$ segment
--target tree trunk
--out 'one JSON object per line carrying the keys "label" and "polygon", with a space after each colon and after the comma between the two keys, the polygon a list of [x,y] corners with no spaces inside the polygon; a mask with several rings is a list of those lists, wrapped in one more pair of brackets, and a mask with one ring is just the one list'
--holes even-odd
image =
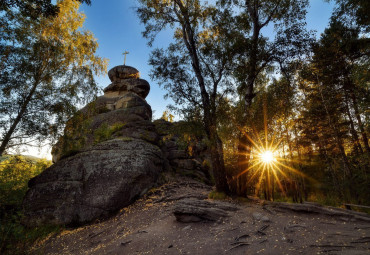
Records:
{"label": "tree trunk", "polygon": [[238,172],[236,178],[236,191],[238,196],[246,197],[247,195],[247,189],[248,173],[247,169],[249,165],[250,154],[251,150],[251,143],[245,134],[242,133],[240,137],[239,136],[238,147],[238,159],[237,166]]}
{"label": "tree trunk", "polygon": [[360,144],[358,135],[355,129],[354,123],[351,115],[349,106],[347,93],[345,90],[345,99],[346,111],[350,124],[350,130],[352,137],[352,139],[354,143],[355,153],[358,155],[363,153],[363,150],[361,144]]}
{"label": "tree trunk", "polygon": [[334,137],[342,159],[344,164],[344,178],[348,177],[346,176],[351,176],[351,171],[349,162],[344,149],[342,140],[339,134],[339,129],[338,131],[337,123],[333,123],[330,112],[329,112],[326,100],[324,97],[320,81],[318,81],[319,91],[321,98],[327,117],[329,126],[334,132]]}
{"label": "tree trunk", "polygon": [[31,89],[25,100],[21,106],[21,107],[15,119],[9,129],[6,133],[4,137],[0,146],[0,156],[2,156],[8,144],[11,139],[11,137],[16,129],[17,125],[18,125],[27,109],[27,107],[32,98],[33,95],[38,85],[38,81],[36,79]]}
{"label": "tree trunk", "polygon": [[[246,88],[244,96],[244,113],[242,117],[241,123],[241,127],[244,129],[247,123],[247,118],[249,118],[252,101],[255,96],[254,89],[254,84],[258,74],[257,69],[258,40],[261,27],[258,19],[257,12],[258,14],[257,6],[253,6],[247,3],[247,7],[248,11],[252,18],[253,30],[252,41],[252,45],[250,51],[250,56],[248,66],[248,76],[246,80]],[[237,195],[246,197],[247,193],[247,173],[240,175],[244,171],[249,167],[250,154],[251,150],[252,144],[246,136],[241,132],[238,143],[238,172],[239,177],[238,182],[239,186]]]}
{"label": "tree trunk", "polygon": [[[175,2],[180,9],[181,13],[177,13],[182,27],[183,37],[183,41],[191,58],[193,70],[196,76],[201,94],[203,111],[204,111],[204,125],[207,136],[210,141],[211,160],[216,187],[216,191],[227,193],[225,194],[230,194],[230,190],[227,183],[226,175],[226,171],[224,163],[222,142],[217,133],[217,117],[215,111],[213,111],[216,102],[211,102],[209,94],[207,91],[201,68],[200,62],[197,49],[197,44],[191,24],[189,16],[186,9],[181,1],[177,0]],[[217,86],[217,84],[213,84],[213,86]]]}
{"label": "tree trunk", "polygon": [[359,110],[356,96],[353,91],[350,92],[353,106],[355,113],[356,118],[361,132],[363,142],[367,152],[370,156],[370,149],[366,132],[365,132],[360,114]]}
{"label": "tree trunk", "polygon": [[223,152],[223,148],[221,139],[220,139],[217,134],[213,129],[211,132],[211,137],[209,138],[211,142],[210,151],[211,149],[211,161],[215,182],[216,190],[222,192],[223,192],[228,195],[230,195],[230,190],[227,182],[226,175],[226,171],[224,163]]}

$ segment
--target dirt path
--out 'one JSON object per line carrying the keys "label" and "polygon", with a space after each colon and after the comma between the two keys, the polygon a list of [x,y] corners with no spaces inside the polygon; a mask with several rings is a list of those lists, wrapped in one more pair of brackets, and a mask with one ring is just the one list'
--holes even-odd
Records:
{"label": "dirt path", "polygon": [[[57,236],[47,239],[33,251],[38,254],[158,254],[258,254],[370,254],[370,221],[356,219],[349,216],[330,216],[319,213],[305,213],[269,206],[264,206],[256,202],[248,203],[226,202],[212,202],[218,209],[227,204],[236,209],[226,211],[227,216],[216,221],[178,222],[173,213],[176,207],[184,201],[204,201],[212,188],[191,180],[184,180],[180,182],[168,184],[161,187],[108,220],[72,230],[66,230]],[[218,203],[223,203],[219,208]]]}

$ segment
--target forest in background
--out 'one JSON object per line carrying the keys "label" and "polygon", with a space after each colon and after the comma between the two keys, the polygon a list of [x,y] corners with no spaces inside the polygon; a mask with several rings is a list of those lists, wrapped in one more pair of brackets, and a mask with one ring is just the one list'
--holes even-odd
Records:
{"label": "forest in background", "polygon": [[[340,206],[344,203],[369,204],[369,159],[370,153],[368,137],[369,129],[369,15],[369,2],[359,0],[338,0],[328,26],[317,40],[312,31],[306,31],[305,16],[309,1],[216,1],[216,6],[199,1],[142,1],[137,13],[145,26],[143,34],[150,46],[158,33],[169,26],[174,30],[174,41],[166,48],[153,49],[150,61],[152,68],[151,78],[168,91],[167,96],[172,98],[175,103],[170,109],[181,115],[190,123],[197,122],[202,124],[204,133],[208,138],[217,191],[241,196],[254,195],[270,200],[307,201],[319,201],[326,204]],[[261,155],[268,150],[274,155],[271,163],[262,162]],[[267,26],[274,26],[275,38],[267,37],[262,31]]]}
{"label": "forest in background", "polygon": [[[140,6],[136,11],[145,27],[143,34],[151,44],[158,32],[169,26],[174,30],[174,38],[168,48],[154,49],[150,59],[152,70],[151,77],[165,89],[176,104],[169,109],[185,119],[184,139],[193,141],[205,136],[210,150],[214,179],[217,191],[236,196],[257,196],[268,200],[297,202],[314,201],[329,205],[341,206],[345,203],[370,205],[369,183],[370,153],[368,137],[370,129],[369,122],[370,97],[369,90],[369,23],[370,3],[365,0],[337,0],[335,11],[324,33],[317,40],[312,32],[305,29],[305,15],[308,1],[269,0],[231,1],[216,1],[214,6],[198,0],[148,1],[140,0]],[[91,34],[79,31],[84,19],[78,12],[75,1],[58,1],[66,5],[58,11],[50,1],[17,1],[1,0],[0,71],[0,151],[1,156],[0,170],[1,250],[16,243],[22,245],[50,232],[47,226],[43,229],[27,230],[21,224],[22,200],[27,188],[27,181],[48,167],[51,163],[22,157],[8,157],[5,152],[13,147],[29,143],[31,138],[40,141],[57,137],[62,131],[65,123],[77,110],[76,106],[92,98],[98,92],[92,74],[105,72],[107,62],[96,55],[97,43]],[[261,162],[260,154],[268,150],[274,154],[274,161],[268,164]],[[268,38],[260,31],[267,26],[274,26],[276,38]],[[65,26],[62,17],[74,21]],[[169,113],[165,113],[163,118],[171,120]]]}

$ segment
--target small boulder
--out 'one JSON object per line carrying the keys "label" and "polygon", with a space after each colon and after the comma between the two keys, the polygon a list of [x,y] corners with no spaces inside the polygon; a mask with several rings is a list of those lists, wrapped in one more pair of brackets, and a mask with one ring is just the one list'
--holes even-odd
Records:
{"label": "small boulder", "polygon": [[252,215],[253,219],[257,221],[261,220],[262,216],[262,214],[257,212],[254,212]]}
{"label": "small boulder", "polygon": [[139,72],[136,68],[129,66],[123,65],[119,65],[109,70],[108,75],[110,79],[113,83],[115,81],[120,81],[121,79],[138,78],[140,77]]}

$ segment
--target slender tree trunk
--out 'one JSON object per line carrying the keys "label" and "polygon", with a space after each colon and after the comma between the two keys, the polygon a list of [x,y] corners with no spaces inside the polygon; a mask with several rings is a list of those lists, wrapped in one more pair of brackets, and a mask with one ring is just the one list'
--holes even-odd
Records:
{"label": "slender tree trunk", "polygon": [[241,134],[239,138],[238,145],[238,171],[236,181],[236,191],[238,196],[246,197],[247,195],[247,183],[248,179],[247,177],[249,174],[247,170],[249,165],[250,154],[251,150],[251,143],[245,134]]}
{"label": "slender tree trunk", "polygon": [[[230,194],[226,176],[226,171],[224,163],[222,142],[217,133],[217,118],[216,113],[211,109],[215,109],[215,102],[210,102],[210,96],[206,88],[204,79],[201,68],[197,49],[197,45],[193,30],[187,10],[181,0],[176,0],[175,3],[180,8],[181,15],[174,9],[179,18],[183,34],[183,41],[191,58],[192,63],[192,67],[197,79],[201,94],[203,110],[204,110],[204,123],[207,136],[210,141],[211,161],[213,172],[215,179],[216,190],[228,194]],[[217,83],[212,85],[217,86]]]}
{"label": "slender tree trunk", "polygon": [[355,129],[354,123],[351,115],[348,101],[348,97],[346,91],[345,92],[345,99],[346,111],[350,124],[350,130],[352,137],[352,139],[354,143],[355,153],[358,155],[363,153],[363,150],[361,144],[360,144],[358,135]]}
{"label": "slender tree trunk", "polygon": [[323,154],[324,158],[324,159],[329,169],[329,171],[332,177],[331,179],[333,180],[334,184],[334,190],[338,190],[337,191],[339,194],[341,199],[345,198],[344,197],[344,194],[343,185],[339,185],[341,184],[337,175],[336,172],[335,172],[331,162],[332,161],[329,156],[327,148],[327,144],[324,142],[320,136],[321,135],[318,135],[319,147],[322,156]]}
{"label": "slender tree trunk", "polygon": [[341,157],[343,161],[344,165],[344,170],[345,177],[347,176],[351,176],[351,174],[350,165],[344,149],[342,140],[339,134],[339,129],[338,131],[337,123],[333,123],[327,104],[326,100],[324,97],[320,81],[318,81],[319,90],[322,102],[324,106],[328,120],[329,125],[334,132],[334,137],[336,141],[337,147],[339,149]]}
{"label": "slender tree trunk", "polygon": [[8,130],[4,136],[4,137],[0,146],[0,156],[2,156],[8,144],[11,139],[11,137],[16,129],[17,125],[18,125],[27,109],[28,105],[31,100],[34,93],[37,87],[39,82],[36,79],[29,93],[25,99],[17,115],[17,116]]}
{"label": "slender tree trunk", "polygon": [[354,91],[351,91],[350,93],[352,101],[353,109],[354,107],[355,114],[358,124],[359,128],[361,132],[363,142],[367,152],[370,156],[370,149],[366,132],[363,125],[360,113],[358,106],[357,99],[355,94]]}
{"label": "slender tree trunk", "polygon": [[230,192],[226,177],[226,172],[224,164],[223,151],[222,141],[221,140],[218,136],[216,132],[212,132],[212,136],[214,136],[210,138],[211,142],[211,160],[215,182],[216,188],[217,191],[221,191],[227,194],[230,194]]}
{"label": "slender tree trunk", "polygon": [[[295,143],[296,151],[297,149],[298,161],[299,169],[298,169],[301,173],[302,169],[302,158],[301,153],[299,148],[298,135],[297,129],[296,125],[294,125]],[[304,200],[308,201],[308,190],[307,190],[305,177],[301,176],[302,186],[303,191],[304,195]]]}

